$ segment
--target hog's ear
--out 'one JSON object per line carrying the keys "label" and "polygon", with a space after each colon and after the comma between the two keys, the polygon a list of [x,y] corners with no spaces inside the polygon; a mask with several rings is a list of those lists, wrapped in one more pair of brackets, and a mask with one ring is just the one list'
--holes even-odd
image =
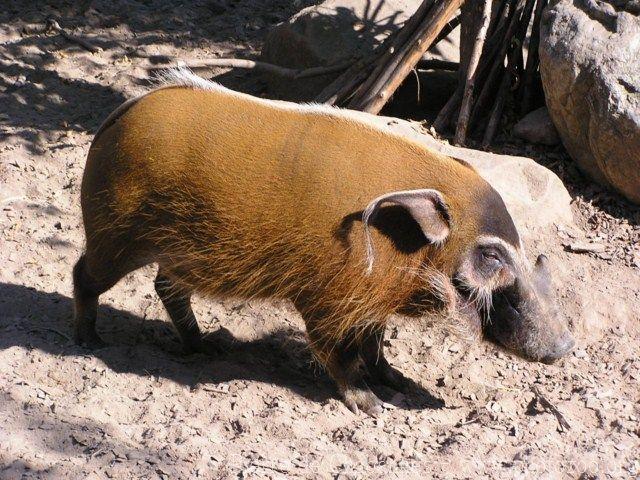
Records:
{"label": "hog's ear", "polygon": [[537,258],[534,268],[534,282],[539,291],[548,298],[553,293],[552,278],[549,268],[549,260],[545,255],[541,254]]}
{"label": "hog's ear", "polygon": [[374,257],[373,248],[369,226],[379,209],[386,203],[394,204],[402,207],[408,211],[420,227],[427,240],[432,243],[441,244],[448,236],[450,231],[451,219],[448,207],[445,202],[441,193],[432,189],[419,189],[393,192],[379,196],[370,202],[363,212],[362,219],[364,227],[367,252],[368,272],[372,271]]}

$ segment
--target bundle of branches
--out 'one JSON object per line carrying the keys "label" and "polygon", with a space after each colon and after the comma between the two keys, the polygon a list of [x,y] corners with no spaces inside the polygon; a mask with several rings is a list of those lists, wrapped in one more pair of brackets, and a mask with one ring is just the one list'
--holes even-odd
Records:
{"label": "bundle of branches", "polygon": [[[455,143],[466,144],[468,132],[480,123],[480,118],[486,118],[485,112],[489,111],[488,121],[483,122],[483,147],[487,146],[492,142],[501,121],[507,96],[512,92],[523,114],[530,110],[538,76],[538,49],[540,19],[547,0],[470,0],[463,6],[464,0],[424,0],[416,12],[396,34],[391,36],[369,57],[355,63],[321,92],[316,101],[374,113],[378,113],[407,76],[418,64],[427,50],[449,34],[459,21],[459,17],[451,20],[461,6],[471,28],[472,46],[462,52],[458,88],[439,114],[433,126],[440,132],[455,124]],[[533,16],[533,22],[526,64],[524,60],[523,46]]]}
{"label": "bundle of branches", "polygon": [[[520,114],[530,112],[536,90],[540,89],[538,48],[541,16],[547,0],[504,0],[493,3],[493,12],[491,12],[491,0],[484,0],[474,5],[467,14],[473,16],[475,33],[470,51],[463,64],[458,88],[441,111],[434,123],[435,130],[442,131],[455,123],[454,143],[465,144],[470,129],[476,127],[483,132],[482,146],[486,148],[493,140],[502,119],[507,98],[511,94]],[[524,44],[533,16],[526,63],[524,59]]]}
{"label": "bundle of branches", "polygon": [[464,0],[424,0],[416,12],[396,34],[390,36],[370,57],[362,59],[354,64],[321,92],[316,99],[319,102],[342,106],[377,114],[406,77],[416,66],[430,47],[447,36],[460,20],[450,21]]}

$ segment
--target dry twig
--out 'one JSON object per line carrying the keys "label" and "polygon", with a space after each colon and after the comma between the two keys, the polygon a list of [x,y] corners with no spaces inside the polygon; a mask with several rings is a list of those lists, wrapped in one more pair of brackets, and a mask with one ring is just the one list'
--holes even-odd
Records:
{"label": "dry twig", "polygon": [[527,56],[527,60],[522,83],[519,95],[520,103],[520,111],[521,115],[528,113],[531,109],[532,98],[533,94],[534,81],[538,73],[539,59],[540,23],[541,25],[542,12],[547,3],[547,0],[537,0]]}
{"label": "dry twig", "polygon": [[483,0],[482,4],[478,4],[480,17],[479,27],[474,42],[469,62],[467,66],[465,83],[463,96],[454,139],[455,144],[461,145],[465,144],[467,132],[477,74],[478,63],[483,49],[491,15],[490,10],[492,4],[491,0]]}
{"label": "dry twig", "polygon": [[192,69],[219,68],[234,68],[253,69],[273,74],[294,80],[314,77],[339,72],[346,70],[356,62],[350,61],[324,67],[314,67],[306,69],[293,69],[265,62],[251,60],[231,58],[219,58],[217,59],[203,60],[181,61],[186,66]]}
{"label": "dry twig", "polygon": [[570,425],[560,411],[546,399],[535,385],[530,388],[536,397],[536,401],[539,402],[542,407],[550,411],[556,418],[561,427],[565,430],[569,430],[571,429]]}
{"label": "dry twig", "polygon": [[454,62],[450,61],[435,59],[424,59],[419,61],[416,67],[419,71],[432,70],[457,71],[460,66],[458,62]]}
{"label": "dry twig", "polygon": [[98,47],[83,39],[75,35],[69,33],[59,25],[59,23],[54,18],[48,18],[47,21],[47,29],[57,32],[61,35],[66,39],[70,41],[79,45],[89,51],[93,53],[97,53],[102,51],[102,48]]}
{"label": "dry twig", "polygon": [[460,22],[459,16],[449,20],[463,0],[447,0],[435,2],[435,0],[425,0],[399,31],[393,33],[371,55],[356,62],[317,96],[315,101],[335,105],[344,105],[348,104],[349,108],[377,113],[408,74],[417,67],[444,69],[454,69],[455,65],[451,64],[426,63],[421,59],[423,54],[447,36]]}
{"label": "dry twig", "polygon": [[381,61],[378,68],[374,72],[370,81],[368,81],[356,97],[349,104],[350,108],[361,110],[371,113],[378,113],[391,96],[429,48],[464,0],[444,0],[434,4],[433,0],[425,0],[419,9],[428,9],[428,13],[422,18],[417,14],[412,17],[408,23],[415,17],[421,21],[414,33],[409,36],[407,41],[386,61]]}

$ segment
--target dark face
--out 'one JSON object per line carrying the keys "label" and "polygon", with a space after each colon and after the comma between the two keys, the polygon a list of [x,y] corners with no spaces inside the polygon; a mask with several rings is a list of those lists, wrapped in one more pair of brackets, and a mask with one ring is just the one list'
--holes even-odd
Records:
{"label": "dark face", "polygon": [[466,311],[466,317],[472,321],[483,320],[482,329],[485,335],[511,351],[527,359],[549,363],[560,358],[570,352],[574,345],[574,340],[560,316],[547,265],[548,259],[543,255],[539,256],[534,266],[530,267],[521,251],[496,237],[486,237],[480,239],[467,254],[455,278],[456,287]]}

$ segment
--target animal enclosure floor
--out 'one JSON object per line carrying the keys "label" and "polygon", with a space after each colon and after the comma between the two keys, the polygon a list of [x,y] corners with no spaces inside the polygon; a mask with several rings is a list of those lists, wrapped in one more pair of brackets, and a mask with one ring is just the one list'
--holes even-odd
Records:
{"label": "animal enclosure floor", "polygon": [[[203,328],[221,338],[222,351],[213,356],[183,356],[175,334],[152,287],[153,266],[134,273],[101,297],[98,328],[109,346],[92,352],[71,343],[71,269],[83,247],[78,190],[92,133],[112,109],[148,87],[149,70],[170,64],[175,59],[203,59],[219,56],[254,58],[268,27],[285,19],[306,4],[281,0],[188,1],[150,0],[60,2],[56,11],[45,2],[10,1],[0,14],[0,479],[259,478],[399,478],[630,478],[640,476],[640,272],[629,253],[636,247],[622,236],[611,235],[623,254],[607,259],[565,252],[558,234],[534,240],[555,263],[570,271],[575,281],[562,287],[565,310],[586,312],[584,318],[570,318],[579,343],[572,355],[553,365],[528,363],[485,343],[470,344],[414,321],[394,319],[385,341],[390,362],[419,385],[409,395],[378,391],[390,406],[378,419],[351,413],[338,399],[330,379],[311,360],[299,315],[286,303],[196,300],[195,310]],[[577,224],[588,231],[592,214],[608,225],[637,226],[627,208],[610,209],[606,216],[582,198],[579,182],[571,191],[578,208]],[[103,49],[94,54],[56,34],[40,33],[49,14],[57,15],[61,25]],[[263,87],[255,73],[214,72],[225,85],[260,94]],[[533,393],[533,386],[564,416],[570,428],[562,427],[553,412]],[[592,305],[579,304],[578,291],[593,299]]]}

